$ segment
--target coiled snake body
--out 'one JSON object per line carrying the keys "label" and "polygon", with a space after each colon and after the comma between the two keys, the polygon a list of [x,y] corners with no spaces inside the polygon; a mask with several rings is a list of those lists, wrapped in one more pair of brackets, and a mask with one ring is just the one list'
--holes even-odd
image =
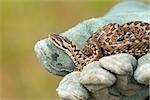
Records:
{"label": "coiled snake body", "polygon": [[71,58],[76,66],[75,70],[82,70],[84,66],[85,66],[91,62],[99,60],[101,57],[115,54],[122,53],[128,53],[138,58],[145,54],[150,53],[150,24],[145,22],[139,21],[133,21],[120,25],[116,23],[111,23],[107,25],[106,25],[92,34],[90,38],[86,41],[86,44],[82,51],[74,44],[66,38],[56,34],[53,34],[49,35],[49,40],[55,44],[58,48],[60,48],[66,52]]}

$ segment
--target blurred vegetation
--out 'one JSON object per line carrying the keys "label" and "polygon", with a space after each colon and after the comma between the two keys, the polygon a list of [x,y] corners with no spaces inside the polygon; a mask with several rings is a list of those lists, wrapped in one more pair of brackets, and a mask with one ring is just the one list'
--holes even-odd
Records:
{"label": "blurred vegetation", "polygon": [[95,17],[103,16],[114,4],[118,2],[118,0],[76,0],[78,1],[72,0],[15,0],[6,0],[4,1],[0,1],[0,15],[1,13],[0,20],[0,49],[0,59],[1,63],[0,68],[0,100],[59,100],[59,99],[55,90],[57,87],[62,77],[56,76],[49,74],[43,69],[38,61],[34,52],[34,47],[35,43],[39,40],[47,37],[48,33],[57,32],[63,32],[77,24],[82,21],[90,18]]}

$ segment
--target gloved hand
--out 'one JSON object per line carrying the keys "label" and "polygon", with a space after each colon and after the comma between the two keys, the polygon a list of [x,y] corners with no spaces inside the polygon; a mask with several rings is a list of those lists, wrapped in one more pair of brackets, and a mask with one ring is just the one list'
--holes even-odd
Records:
{"label": "gloved hand", "polygon": [[[100,59],[85,66],[82,72],[78,72],[76,71],[72,72],[75,67],[72,61],[69,56],[60,49],[59,49],[52,43],[47,39],[45,39],[38,42],[35,46],[35,51],[40,61],[44,67],[47,71],[56,75],[65,76],[63,80],[60,83],[57,89],[58,94],[62,100],[69,100],[106,100],[141,100],[145,98],[149,95],[150,75],[150,54],[147,54],[137,60],[132,56],[128,54],[120,54],[104,57]],[[81,49],[84,47],[85,42],[90,36],[94,32],[106,24],[116,22],[114,23],[122,24],[131,21],[139,21],[150,22],[148,18],[150,15],[148,6],[139,1],[124,1],[113,7],[111,11],[103,17],[99,18],[95,18],[85,21],[69,30],[63,33],[62,35],[72,41]]]}
{"label": "gloved hand", "polygon": [[[102,58],[98,61],[93,62],[89,64],[84,68],[82,72],[73,72],[65,76],[63,80],[60,83],[58,88],[57,89],[58,95],[64,100],[68,99],[71,100],[108,100],[143,100],[149,95],[148,86],[150,79],[150,74],[149,76],[150,70],[150,54],[148,54],[142,57],[137,61],[134,57],[128,54],[116,54],[118,55],[114,55]],[[139,83],[143,83],[140,86]],[[135,79],[137,80],[135,82],[134,78]],[[135,74],[132,73],[134,72]]]}

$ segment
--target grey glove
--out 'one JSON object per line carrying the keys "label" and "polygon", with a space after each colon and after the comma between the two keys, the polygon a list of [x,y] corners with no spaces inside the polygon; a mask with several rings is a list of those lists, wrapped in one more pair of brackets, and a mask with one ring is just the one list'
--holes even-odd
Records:
{"label": "grey glove", "polygon": [[[64,100],[68,99],[71,100],[122,100],[144,100],[149,94],[148,86],[150,79],[150,75],[148,75],[150,72],[150,54],[148,54],[140,58],[137,64],[137,60],[132,56],[128,54],[116,54],[118,55],[107,56],[109,57],[104,57],[99,60],[89,64],[84,68],[82,72],[73,72],[65,76],[63,80],[60,83],[58,89],[57,87],[57,91],[60,97]],[[142,71],[142,66],[148,71],[144,72],[144,68]],[[135,74],[133,74],[135,67],[139,67],[135,70]],[[139,83],[143,83],[143,85],[139,85]],[[140,63],[144,63],[141,66]],[[134,80],[135,77],[137,81]]]}
{"label": "grey glove", "polygon": [[[65,76],[63,80],[60,83],[57,89],[58,94],[62,100],[141,100],[145,98],[150,95],[149,91],[150,79],[150,54],[147,54],[137,60],[132,56],[128,54],[119,54],[101,58],[97,61],[91,63],[84,67],[83,72],[72,72],[75,67],[72,61],[69,56],[60,49],[59,49],[52,43],[48,39],[44,39],[39,41],[35,46],[35,51],[42,64],[47,71],[56,75]],[[93,18],[89,20],[85,21],[78,25],[63,33],[62,35],[72,41],[81,49],[85,46],[85,41],[89,38],[92,33],[96,31],[103,26],[109,23],[113,23],[113,22],[121,24],[131,21],[139,21],[150,22],[149,17],[150,15],[149,6],[140,1],[123,1],[112,8],[110,12],[109,12],[103,17],[97,18]]]}

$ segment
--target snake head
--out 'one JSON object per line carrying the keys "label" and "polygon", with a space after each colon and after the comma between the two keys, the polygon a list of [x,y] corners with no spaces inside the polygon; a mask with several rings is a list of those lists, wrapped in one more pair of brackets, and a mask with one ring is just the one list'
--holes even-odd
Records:
{"label": "snake head", "polygon": [[62,36],[55,34],[50,34],[48,39],[57,46],[62,46],[63,40],[62,41]]}
{"label": "snake head", "polygon": [[64,50],[70,50],[67,48],[71,48],[72,46],[72,42],[70,41],[66,38],[61,36],[62,35],[54,34],[50,34],[48,39],[53,43],[59,48],[63,49]]}

